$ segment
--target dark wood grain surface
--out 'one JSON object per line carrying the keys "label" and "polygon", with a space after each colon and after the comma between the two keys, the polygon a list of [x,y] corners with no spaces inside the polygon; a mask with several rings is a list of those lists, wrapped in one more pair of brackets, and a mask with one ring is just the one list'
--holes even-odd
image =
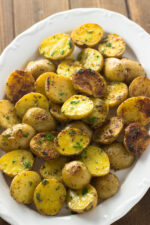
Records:
{"label": "dark wood grain surface", "polygon": [[[54,13],[65,10],[74,8],[89,7],[94,7],[103,8],[115,11],[121,13],[125,15],[142,26],[146,31],[150,33],[150,0],[0,0],[0,53],[11,41],[14,37],[29,27],[33,24]],[[150,225],[150,189],[144,197],[128,214],[118,221],[112,225]],[[0,225],[9,225],[1,219],[0,218]]]}

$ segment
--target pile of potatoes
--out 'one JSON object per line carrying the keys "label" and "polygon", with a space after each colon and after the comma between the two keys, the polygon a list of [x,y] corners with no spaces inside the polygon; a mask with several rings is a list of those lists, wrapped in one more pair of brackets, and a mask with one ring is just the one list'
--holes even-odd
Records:
{"label": "pile of potatoes", "polygon": [[[130,167],[138,156],[146,149],[150,141],[147,126],[150,121],[150,81],[146,76],[144,69],[138,62],[122,57],[126,47],[124,40],[118,34],[110,34],[104,36],[102,27],[96,24],[89,23],[80,26],[73,30],[71,35],[61,33],[53,35],[47,38],[40,44],[39,51],[41,58],[37,60],[29,62],[24,70],[16,70],[9,75],[6,85],[6,99],[0,100],[0,126],[4,129],[0,135],[0,147],[5,153],[0,159],[0,169],[7,175],[13,178],[10,187],[10,194],[18,203],[30,204],[34,202],[36,208],[42,215],[55,215],[59,213],[65,200],[69,209],[76,213],[82,213],[96,207],[99,198],[100,202],[111,197],[118,192],[120,185],[119,178],[109,170],[120,170]],[[32,171],[36,156],[43,162],[39,171]],[[75,45],[82,49],[75,60],[73,53]]]}

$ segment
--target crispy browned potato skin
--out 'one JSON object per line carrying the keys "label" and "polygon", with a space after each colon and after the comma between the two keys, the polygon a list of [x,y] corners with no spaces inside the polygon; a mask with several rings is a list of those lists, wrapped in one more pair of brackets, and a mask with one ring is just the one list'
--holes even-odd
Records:
{"label": "crispy browned potato skin", "polygon": [[81,69],[75,73],[72,78],[74,88],[82,93],[86,94],[90,96],[97,97],[101,97],[105,95],[106,89],[106,82],[102,76],[97,72],[94,71],[90,69]]}
{"label": "crispy browned potato skin", "polygon": [[140,77],[135,78],[131,83],[129,87],[129,93],[130,97],[139,96],[145,96],[150,97],[150,79],[146,77],[142,76],[138,76]]}
{"label": "crispy browned potato skin", "polygon": [[125,130],[124,140],[124,144],[127,150],[135,154],[139,154],[144,152],[149,144],[150,142],[150,134],[149,136],[148,132],[141,124],[137,123],[132,123],[128,125]]}

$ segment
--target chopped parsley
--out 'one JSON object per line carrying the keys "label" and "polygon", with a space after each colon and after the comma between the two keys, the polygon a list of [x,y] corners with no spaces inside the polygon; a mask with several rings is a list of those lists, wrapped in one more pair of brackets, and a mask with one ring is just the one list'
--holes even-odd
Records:
{"label": "chopped parsley", "polygon": [[56,190],[60,190],[60,186],[58,186],[57,185]]}
{"label": "chopped parsley", "polygon": [[64,55],[64,50],[60,50],[60,54],[63,55]]}
{"label": "chopped parsley", "polygon": [[53,170],[53,174],[57,174],[58,170],[54,169],[56,170]]}
{"label": "chopped parsley", "polygon": [[46,140],[53,141],[54,140],[54,136],[53,135],[49,133],[50,134],[48,134],[45,136]]}
{"label": "chopped parsley", "polygon": [[87,30],[87,33],[93,33],[93,30]]}
{"label": "chopped parsley", "polygon": [[52,65],[52,63],[50,62],[46,63],[49,65]]}
{"label": "chopped parsley", "polygon": [[16,161],[17,160],[12,160],[13,165]]}
{"label": "chopped parsley", "polygon": [[5,134],[7,135],[3,135],[3,136],[8,138],[12,136],[9,134]]}
{"label": "chopped parsley", "polygon": [[88,193],[88,189],[85,187],[82,191],[82,195],[84,195]]}
{"label": "chopped parsley", "polygon": [[24,164],[25,168],[31,168],[31,165],[29,161],[25,161]]}
{"label": "chopped parsley", "polygon": [[88,118],[88,122],[93,122],[98,118],[95,116],[91,116],[93,117]]}
{"label": "chopped parsley", "polygon": [[54,56],[55,52],[54,51],[50,53],[50,56]]}
{"label": "chopped parsley", "polygon": [[49,183],[46,179],[43,179],[42,182],[43,185],[45,185]]}
{"label": "chopped parsley", "polygon": [[69,103],[71,104],[76,104],[80,102],[80,100],[74,100]]}
{"label": "chopped parsley", "polygon": [[80,61],[82,58],[82,56],[80,55],[78,55],[77,59]]}
{"label": "chopped parsley", "polygon": [[8,116],[6,116],[6,119],[9,120],[11,118]]}
{"label": "chopped parsley", "polygon": [[89,39],[85,38],[85,42],[89,41],[87,40]]}
{"label": "chopped parsley", "polygon": [[67,43],[68,44],[70,49],[72,48],[72,42],[70,38]]}
{"label": "chopped parsley", "polygon": [[96,55],[96,58],[99,58],[99,55]]}
{"label": "chopped parsley", "polygon": [[108,42],[106,44],[107,47],[112,47],[112,43]]}
{"label": "chopped parsley", "polygon": [[68,133],[71,135],[75,135],[77,133],[73,130]]}
{"label": "chopped parsley", "polygon": [[28,137],[29,135],[29,133],[25,133],[24,132],[23,137]]}
{"label": "chopped parsley", "polygon": [[43,140],[42,142],[40,138],[38,141],[39,144],[43,144]]}
{"label": "chopped parsley", "polygon": [[76,145],[73,146],[73,148],[82,149],[83,148],[82,144],[81,146],[79,142],[76,142]]}
{"label": "chopped parsley", "polygon": [[45,55],[45,51],[44,51],[40,54]]}
{"label": "chopped parsley", "polygon": [[40,202],[42,202],[40,195],[40,193],[37,193],[36,195],[36,199]]}
{"label": "chopped parsley", "polygon": [[29,185],[32,186],[33,182],[31,181],[29,181]]}

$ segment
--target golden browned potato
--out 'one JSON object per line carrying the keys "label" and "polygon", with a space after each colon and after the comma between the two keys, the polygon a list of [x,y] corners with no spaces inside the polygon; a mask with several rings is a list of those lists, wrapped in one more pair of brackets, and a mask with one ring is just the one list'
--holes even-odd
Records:
{"label": "golden browned potato", "polygon": [[34,83],[35,81],[31,73],[23,71],[24,70],[16,70],[16,71],[11,73],[8,78],[6,85],[6,95],[9,100],[13,102],[14,102],[18,101],[21,97],[30,92],[34,91]]}
{"label": "golden browned potato", "polygon": [[124,144],[127,150],[135,154],[139,154],[144,152],[148,146],[150,142],[150,136],[147,130],[139,123],[132,123],[128,125],[125,130],[124,140]]}
{"label": "golden browned potato", "polygon": [[107,154],[109,158],[111,168],[115,170],[119,170],[124,169],[129,167],[133,164],[134,160],[135,159],[133,154],[127,151],[122,144],[123,143],[115,142],[111,144],[106,146],[105,147],[104,149]]}
{"label": "golden browned potato", "polygon": [[42,41],[42,43],[40,45],[39,51],[41,55],[45,56],[47,58],[54,60],[59,60],[63,59],[68,56],[73,52],[74,48],[74,44],[72,40],[68,34],[58,33],[60,34],[55,34],[49,37]]}
{"label": "golden browned potato", "polygon": [[92,183],[96,190],[99,198],[104,200],[109,198],[116,194],[119,190],[120,186],[119,178],[118,180],[117,176],[111,173],[110,173],[102,177],[100,177],[94,178]]}
{"label": "golden browned potato", "polygon": [[68,121],[69,119],[65,116],[63,112],[61,112],[61,106],[57,104],[51,103],[50,104],[50,112],[55,119],[60,122],[64,122],[64,123]]}
{"label": "golden browned potato", "polygon": [[72,78],[74,88],[78,91],[84,94],[95,97],[103,97],[105,95],[106,91],[106,81],[104,79],[99,73],[94,71],[90,69],[81,69],[75,73]]}
{"label": "golden browned potato", "polygon": [[55,179],[44,179],[36,188],[34,194],[34,201],[36,208],[39,212],[40,214],[45,215],[54,215],[58,214],[63,205],[64,202],[66,198],[66,190],[63,184],[58,181]]}
{"label": "golden browned potato", "polygon": [[140,97],[133,97],[126,100],[118,107],[117,111],[117,115],[122,118],[125,124],[128,124],[134,122],[138,122],[145,126],[147,124],[150,122],[150,98],[142,96],[138,96]]}
{"label": "golden browned potato", "polygon": [[103,39],[100,43],[98,47],[98,49],[101,53],[102,55],[103,53],[104,57],[113,57],[120,58],[122,56],[126,49],[126,44],[122,37],[121,37],[117,34],[108,34],[107,36],[103,38]]}
{"label": "golden browned potato", "polygon": [[31,140],[30,144],[30,148],[33,153],[39,157],[45,160],[54,159],[58,158],[59,157],[59,153],[58,153],[54,144],[54,139],[57,135],[57,132],[53,132],[55,131],[51,132],[44,132],[36,134]]}
{"label": "golden browned potato", "polygon": [[80,26],[76,28],[72,31],[71,36],[75,44],[79,46],[80,47],[86,47],[84,46],[92,47],[99,43],[103,36],[103,31],[102,27],[97,24],[92,23],[89,23],[81,25]]}
{"label": "golden browned potato", "polygon": [[55,146],[58,152],[62,155],[70,156],[71,155],[76,155],[80,154],[83,150],[85,148],[86,148],[90,141],[88,134],[83,132],[83,131],[77,128],[69,128],[64,130],[63,130],[60,132],[55,140]]}
{"label": "golden browned potato", "polygon": [[31,61],[27,64],[27,65],[25,69],[25,71],[30,72],[35,79],[37,79],[41,74],[49,72],[55,72],[56,69],[54,63],[53,63],[47,59],[37,59],[39,60]]}
{"label": "golden browned potato", "polygon": [[31,204],[33,201],[34,192],[37,185],[40,183],[41,179],[38,173],[34,171],[25,171],[15,176],[15,177],[12,181],[10,188],[10,193],[11,195],[17,202],[27,204]]}
{"label": "golden browned potato", "polygon": [[97,192],[95,188],[92,185],[88,184],[87,186],[79,190],[75,190],[69,189],[67,195],[67,205],[70,210],[79,213],[83,213],[91,210],[95,208],[97,204],[98,200]]}
{"label": "golden browned potato", "polygon": [[31,139],[35,134],[35,131],[30,125],[26,124],[17,124],[13,126],[12,127],[7,129],[1,133],[0,138],[0,147],[3,151],[7,152],[18,149],[27,149],[29,147],[29,143]]}
{"label": "golden browned potato", "polygon": [[94,134],[93,135],[93,139],[95,142],[105,144],[109,144],[116,140],[118,136],[123,128],[123,122],[121,118],[117,117],[111,117],[103,126],[95,130]]}
{"label": "golden browned potato", "polygon": [[129,93],[130,97],[139,96],[145,96],[150,97],[150,79],[143,76],[139,76],[133,80],[129,87]]}

